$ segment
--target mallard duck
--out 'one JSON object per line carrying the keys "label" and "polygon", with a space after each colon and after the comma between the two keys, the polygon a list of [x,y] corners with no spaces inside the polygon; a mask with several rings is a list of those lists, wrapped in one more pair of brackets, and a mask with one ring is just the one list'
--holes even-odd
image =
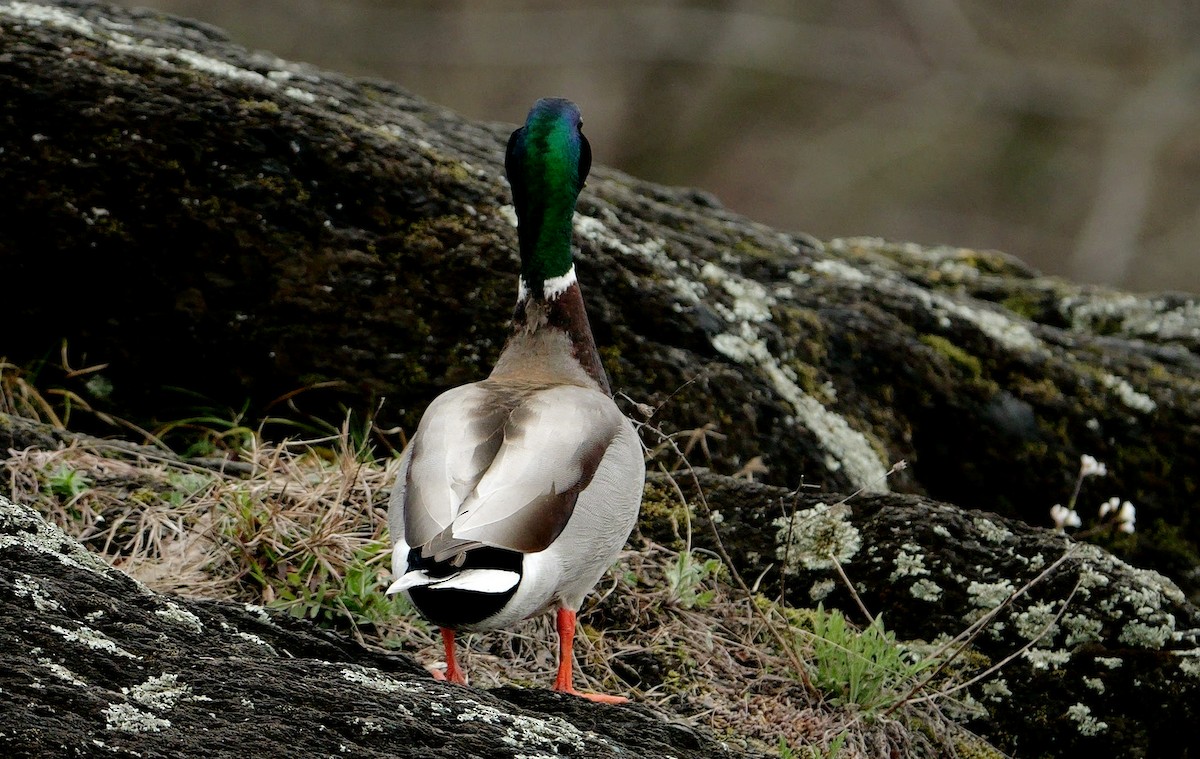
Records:
{"label": "mallard duck", "polygon": [[616,407],[592,334],[573,263],[571,243],[575,205],[590,168],[591,154],[578,107],[567,99],[539,99],[508,142],[505,164],[516,212],[521,263],[513,331],[488,378],[444,392],[429,405],[401,457],[399,473],[389,502],[389,526],[394,546],[391,593],[404,592],[422,615],[440,628],[445,650],[447,681],[466,683],[455,657],[455,632],[503,628],[555,606],[560,658],[554,689],[599,701],[620,702],[623,698],[577,692],[573,686],[572,655],[577,612],[585,596],[615,560],[637,518],[645,477],[643,451],[633,423]]}

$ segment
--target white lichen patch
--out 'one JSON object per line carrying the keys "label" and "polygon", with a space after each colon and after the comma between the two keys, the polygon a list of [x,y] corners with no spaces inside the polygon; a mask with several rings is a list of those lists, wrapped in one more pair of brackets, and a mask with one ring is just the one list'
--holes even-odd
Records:
{"label": "white lichen patch", "polygon": [[1131,585],[1137,588],[1148,589],[1153,592],[1154,600],[1143,604],[1159,610],[1166,601],[1177,605],[1183,605],[1187,603],[1187,598],[1181,589],[1167,577],[1153,570],[1133,567],[1117,559],[1112,559],[1120,566],[1130,572],[1132,576]]}
{"label": "white lichen patch", "polygon": [[1180,651],[1174,652],[1179,659],[1178,664],[1180,671],[1186,675],[1200,680],[1200,650],[1193,649],[1188,651]]}
{"label": "white lichen patch", "polygon": [[180,683],[176,674],[164,673],[163,675],[151,677],[142,683],[129,688],[122,688],[122,692],[129,700],[156,711],[167,711],[175,707],[178,702],[194,700],[190,686],[184,683]]}
{"label": "white lichen patch", "polygon": [[163,608],[155,611],[156,616],[169,622],[189,629],[197,633],[203,633],[204,625],[196,615],[173,602],[168,601]]}
{"label": "white lichen patch", "polygon": [[222,621],[221,628],[225,631],[241,639],[266,649],[270,654],[278,656],[278,651],[266,641],[257,635],[238,630],[236,627],[226,622]]}
{"label": "white lichen patch", "polygon": [[1059,302],[1059,311],[1067,316],[1075,330],[1092,332],[1100,325],[1108,326],[1118,322],[1118,332],[1126,336],[1148,338],[1164,341],[1200,338],[1200,301],[1189,299],[1173,303],[1164,298],[1146,297],[1123,293],[1090,292],[1084,295],[1066,297]]}
{"label": "white lichen patch", "polygon": [[1128,407],[1142,413],[1151,413],[1157,408],[1157,404],[1146,394],[1135,390],[1129,382],[1124,379],[1107,373],[1101,376],[1101,380],[1106,387],[1113,390],[1118,399]]}
{"label": "white lichen patch", "polygon": [[243,608],[249,613],[254,615],[258,621],[265,625],[274,625],[265,607],[254,604],[243,604]]}
{"label": "white lichen patch", "polygon": [[914,582],[910,589],[910,594],[916,599],[929,602],[937,602],[941,597],[943,590],[937,583],[927,578],[922,578]]}
{"label": "white lichen patch", "polygon": [[892,583],[903,577],[929,575],[929,570],[925,567],[923,550],[921,546],[910,543],[904,543],[893,561],[893,570],[889,578]]}
{"label": "white lichen patch", "polygon": [[1095,657],[1095,661],[1111,670],[1121,667],[1124,663],[1123,659],[1116,657]]}
{"label": "white lichen patch", "polygon": [[1066,714],[1077,726],[1080,733],[1086,736],[1093,736],[1108,730],[1108,725],[1104,722],[1097,719],[1092,715],[1090,707],[1081,703],[1075,703],[1068,708]]}
{"label": "white lichen patch", "polygon": [[[375,128],[377,132],[389,137],[401,140],[406,140],[411,139],[408,131],[398,124],[390,123],[382,123]],[[507,207],[511,208],[511,205]]]}
{"label": "white lichen patch", "polygon": [[58,663],[43,657],[37,660],[39,665],[47,670],[56,677],[75,686],[86,687],[87,683],[78,677],[66,667]]}
{"label": "white lichen patch", "polygon": [[1156,624],[1139,620],[1132,620],[1124,626],[1117,639],[1124,644],[1144,648],[1159,649],[1175,635],[1175,617],[1170,614],[1164,614],[1162,623]]}
{"label": "white lichen patch", "polygon": [[[1028,354],[1044,351],[1041,341],[1022,323],[1011,318],[1004,312],[961,302],[950,297],[915,285],[899,274],[874,267],[855,267],[835,259],[824,259],[811,264],[812,271],[855,288],[867,288],[892,294],[899,298],[921,304],[943,328],[949,329],[955,319],[969,324],[1004,349],[1014,353]],[[871,476],[865,476],[868,470],[860,470],[855,479],[856,485],[875,481],[883,467],[877,456],[863,447],[855,447],[855,454],[855,465],[870,467]],[[714,341],[714,347],[727,355],[727,348],[738,348],[740,353],[745,353],[744,346],[732,340],[726,340],[726,346]],[[835,241],[829,249],[851,249],[852,241]],[[801,285],[809,275],[793,271],[788,277]],[[836,446],[832,440],[822,438],[823,446],[829,451],[845,450]],[[848,464],[843,457],[839,456],[843,464]],[[743,337],[734,331],[735,336]],[[859,443],[865,445],[864,439]]]}
{"label": "white lichen patch", "polygon": [[40,612],[55,611],[61,611],[63,607],[57,600],[47,595],[41,582],[32,576],[24,573],[14,579],[13,589],[16,597],[28,598],[32,601],[36,610]]}
{"label": "white lichen patch", "polygon": [[497,208],[497,215],[515,229],[518,225],[518,219],[516,214],[515,207],[511,204],[506,204]]}
{"label": "white lichen patch", "polygon": [[129,703],[112,704],[103,711],[106,722],[106,729],[133,733],[148,732],[158,732],[171,726],[169,720],[144,711]]}
{"label": "white lichen patch", "polygon": [[1054,621],[1056,615],[1054,605],[1049,602],[1038,602],[1016,615],[1013,620],[1014,627],[1018,635],[1028,640],[1032,640],[1041,637],[1047,640],[1053,638],[1057,627]]}
{"label": "white lichen patch", "polygon": [[973,521],[974,526],[984,540],[996,544],[1003,544],[1012,537],[1012,532],[1001,525],[999,525],[989,519],[981,517],[976,517]]}
{"label": "white lichen patch", "polygon": [[872,283],[872,278],[859,269],[835,259],[816,260],[811,267],[816,272],[852,285],[866,285]]}
{"label": "white lichen patch", "polygon": [[347,681],[381,693],[389,694],[400,693],[428,693],[426,689],[414,683],[403,682],[386,676],[376,671],[353,665],[340,670],[341,676]]}
{"label": "white lichen patch", "polygon": [[771,319],[770,308],[777,303],[775,297],[768,293],[765,287],[756,281],[736,276],[713,263],[707,262],[701,267],[700,278],[719,285],[733,298],[733,306],[727,319],[731,321],[743,319],[753,322],[762,322]]}
{"label": "white lichen patch", "polygon": [[260,637],[251,633],[240,631],[233,633],[238,637],[248,642],[264,648],[272,655],[278,655],[276,649]]}
{"label": "white lichen patch", "polygon": [[1091,332],[1101,323],[1110,324],[1118,321],[1122,322],[1131,314],[1146,309],[1149,300],[1131,294],[1095,292],[1085,295],[1064,297],[1059,303],[1059,312],[1069,317],[1073,330]]}
{"label": "white lichen patch", "polygon": [[357,716],[352,719],[352,723],[358,726],[362,735],[367,735],[373,733],[383,732],[385,729],[384,725],[374,719],[359,717]]}
{"label": "white lichen patch", "polygon": [[1173,306],[1160,298],[1149,301],[1150,308],[1144,313],[1132,313],[1125,316],[1124,327],[1128,332],[1144,337],[1152,337],[1159,340],[1200,339],[1200,301],[1190,299]]}
{"label": "white lichen patch", "polygon": [[949,297],[913,286],[907,286],[906,293],[925,305],[928,310],[935,315],[944,326],[950,326],[950,317],[955,317],[970,324],[992,340],[999,346],[1014,353],[1038,353],[1044,350],[1041,341],[1033,335],[1026,326],[997,311],[975,307],[953,300]]}
{"label": "white lichen patch", "polygon": [[78,643],[91,649],[133,659],[139,658],[122,648],[102,633],[89,627],[82,626],[74,630],[69,630],[53,623],[48,629],[59,634],[69,642]]}
{"label": "white lichen patch", "polygon": [[796,413],[794,418],[816,436],[827,454],[824,464],[831,471],[842,471],[856,486],[872,492],[887,492],[886,468],[868,438],[799,387],[795,370],[786,363],[787,356],[774,356],[758,327],[772,318],[771,309],[782,291],[777,288],[772,292],[759,282],[734,274],[714,262],[707,262],[700,266],[685,258],[676,259],[670,256],[663,239],[627,243],[611,232],[608,225],[618,225],[619,221],[610,209],[602,209],[601,219],[577,213],[574,222],[575,232],[585,240],[626,255],[637,256],[654,267],[676,296],[675,309],[681,311],[696,304],[713,289],[727,298],[710,298],[711,307],[729,326],[711,338],[713,348],[732,361],[758,369],[780,396],[792,406]]}
{"label": "white lichen patch", "polygon": [[836,583],[830,579],[815,581],[809,590],[810,599],[814,602],[819,602],[824,600],[836,587]]}
{"label": "white lichen patch", "polygon": [[[588,743],[609,745],[605,738],[589,731],[585,733],[564,719],[554,716],[539,718],[522,715],[515,715],[487,705],[464,700],[457,700],[467,708],[458,713],[457,718],[460,722],[481,722],[506,728],[505,735],[501,736],[501,741],[509,745],[527,750],[543,750],[555,754],[569,753],[582,755],[588,753]],[[568,752],[560,751],[566,747],[570,747]]]}
{"label": "white lichen patch", "polygon": [[1039,648],[1032,648],[1024,651],[1021,655],[1029,661],[1032,669],[1046,669],[1055,670],[1069,661],[1071,657],[1070,651],[1054,650]]}
{"label": "white lichen patch", "polygon": [[1072,647],[1089,643],[1102,641],[1101,633],[1103,628],[1103,621],[1081,614],[1068,614],[1063,615],[1062,624],[1068,633],[1064,644],[1068,647]]}
{"label": "white lichen patch", "polygon": [[1013,695],[1005,680],[1001,678],[987,682],[981,687],[981,691],[986,698],[993,701],[1002,702],[1009,698]]}
{"label": "white lichen patch", "polygon": [[960,692],[957,696],[957,702],[953,708],[953,713],[956,718],[967,720],[986,718],[989,713],[986,707],[976,699],[968,693]]}
{"label": "white lichen patch", "polygon": [[927,246],[912,242],[897,242],[878,237],[859,236],[847,238],[837,238],[828,243],[827,248],[852,255],[864,248],[877,253],[877,257],[900,257],[929,269],[942,269],[951,264],[972,269],[978,273],[978,269],[973,263],[979,254],[973,249],[944,245]]}
{"label": "white lichen patch", "polygon": [[[605,221],[577,212],[574,217],[573,224],[574,231],[582,238],[600,247],[615,251],[623,255],[640,258],[655,268],[671,288],[682,304],[695,306],[707,292],[707,287],[699,281],[699,268],[688,259],[676,259],[668,255],[665,241],[659,238],[629,243],[610,231]],[[620,222],[610,210],[603,209],[602,214],[610,225],[617,226]]]}
{"label": "white lichen patch", "polygon": [[847,509],[841,506],[832,508],[822,502],[810,509],[798,511],[790,517],[781,517],[774,520],[771,525],[776,527],[776,556],[784,562],[784,571],[789,574],[797,574],[801,568],[812,569],[832,568],[834,557],[841,565],[849,562],[861,547],[861,535],[849,520]]}
{"label": "white lichen patch", "polygon": [[997,607],[1007,599],[1015,590],[1010,580],[1001,580],[993,583],[984,583],[977,581],[971,581],[967,589],[969,599],[974,606],[988,609]]}
{"label": "white lichen patch", "polygon": [[937,271],[945,277],[943,278],[955,282],[970,282],[979,279],[980,275],[979,269],[967,263],[946,260],[937,265]]}
{"label": "white lichen patch", "polygon": [[1140,616],[1148,615],[1161,608],[1162,602],[1162,595],[1152,586],[1138,585],[1127,589],[1121,596],[1121,600],[1133,607],[1134,613]]}
{"label": "white lichen patch", "polygon": [[932,530],[935,534],[939,536],[947,539],[951,537],[951,533],[949,531],[944,525],[938,524],[933,527]]}
{"label": "white lichen patch", "polygon": [[293,86],[288,86],[283,89],[284,94],[291,98],[305,103],[312,104],[316,103],[317,97],[313,94],[309,92]]}
{"label": "white lichen patch", "polygon": [[91,23],[80,17],[54,7],[25,2],[11,2],[6,5],[0,5],[0,15],[5,15],[20,21],[37,25],[46,24],[72,30],[77,33],[86,36],[93,36],[94,28]]}
{"label": "white lichen patch", "polygon": [[[665,242],[657,238],[645,242],[627,243],[609,230],[604,222],[599,219],[577,212],[573,218],[573,227],[575,232],[585,239],[602,247],[614,250],[624,255],[637,256],[661,269],[676,270],[681,269],[681,262],[667,256],[665,250]],[[695,267],[688,262],[684,262],[683,266],[694,270]],[[618,222],[615,218],[610,219],[610,223]]]}
{"label": "white lichen patch", "polygon": [[[1085,562],[1081,563],[1078,582],[1079,591],[1082,596],[1087,597],[1091,595],[1090,591],[1094,589],[1106,587],[1110,581],[1107,575],[1097,570],[1092,562]],[[1082,550],[1087,551],[1086,547]]]}
{"label": "white lichen patch", "polygon": [[[1089,544],[1080,544],[1076,549],[1085,559],[1080,566],[1079,587],[1082,595],[1091,595],[1091,589],[1103,588],[1105,592],[1093,607],[1100,613],[1095,617],[1102,626],[1121,625],[1117,639],[1124,645],[1153,649],[1160,649],[1169,642],[1179,638],[1175,615],[1167,611],[1170,605],[1180,606],[1186,604],[1186,598],[1181,590],[1167,578],[1157,572],[1133,567]],[[1094,634],[1099,634],[1095,623],[1089,623],[1089,628]],[[1086,636],[1087,629],[1080,632]]]}
{"label": "white lichen patch", "polygon": [[1084,677],[1082,681],[1086,687],[1098,693],[1102,694],[1106,691],[1106,687],[1103,681],[1098,678],[1088,677]]}

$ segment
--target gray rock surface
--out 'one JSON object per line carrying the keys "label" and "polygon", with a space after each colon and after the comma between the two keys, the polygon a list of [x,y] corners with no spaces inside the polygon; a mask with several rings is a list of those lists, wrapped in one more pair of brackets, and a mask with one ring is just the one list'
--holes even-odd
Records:
{"label": "gray rock surface", "polygon": [[[826,555],[833,551],[865,607],[903,640],[935,643],[981,625],[958,662],[966,679],[1012,657],[995,672],[942,704],[947,711],[1012,756],[1184,757],[1200,752],[1200,734],[1178,728],[1200,720],[1200,612],[1167,577],[1131,566],[1098,547],[993,514],[900,494],[862,495],[839,507],[835,499],[703,473],[699,481],[733,563],[748,578],[761,577],[763,593],[780,594],[794,608],[823,605],[836,608],[861,625],[868,622]],[[650,476],[641,530],[662,543],[672,541],[671,514],[678,525],[678,497],[664,475]],[[693,518],[693,539],[696,545],[714,548],[709,515],[701,509]],[[686,493],[698,503],[695,485],[687,476],[678,478]],[[1031,583],[1026,593],[1002,602]]]}
{"label": "gray rock surface", "polygon": [[259,607],[158,595],[103,562],[30,510],[0,497],[0,754],[6,757],[116,756],[273,757],[541,757],[743,757],[704,735],[638,706],[609,707],[546,691],[503,688],[488,692],[436,682],[408,656],[371,651],[340,637]]}

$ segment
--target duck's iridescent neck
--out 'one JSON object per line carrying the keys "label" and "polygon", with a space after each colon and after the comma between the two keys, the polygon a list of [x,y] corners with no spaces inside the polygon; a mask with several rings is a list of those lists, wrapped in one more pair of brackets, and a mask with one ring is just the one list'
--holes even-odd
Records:
{"label": "duck's iridescent neck", "polygon": [[577,199],[590,169],[591,157],[590,147],[581,130],[582,123],[578,108],[568,100],[550,98],[538,101],[530,112],[525,125],[513,132],[506,151],[505,168],[513,196],[513,205],[518,221],[522,294],[538,297],[550,298],[564,291],[574,280],[572,251],[573,219]]}

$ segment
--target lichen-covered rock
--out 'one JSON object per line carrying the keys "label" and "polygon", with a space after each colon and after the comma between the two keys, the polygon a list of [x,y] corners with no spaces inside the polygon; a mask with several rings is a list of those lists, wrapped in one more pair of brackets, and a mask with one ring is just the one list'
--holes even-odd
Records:
{"label": "lichen-covered rock", "polygon": [[[1200,720],[1200,612],[1174,583],[1156,572],[1133,567],[1097,547],[990,513],[971,511],[919,497],[893,494],[863,495],[841,504],[829,498],[703,473],[699,481],[734,563],[746,577],[761,577],[766,592],[780,592],[792,606],[833,605],[860,622],[866,622],[829,557],[835,556],[865,605],[903,639],[941,642],[979,625],[968,647],[971,674],[1016,656],[945,705],[996,746],[1021,756],[1069,756],[1176,757],[1200,750],[1200,734],[1179,728]],[[663,475],[652,475],[647,488],[650,513],[680,508],[674,488]],[[709,514],[697,507],[691,534],[696,544],[712,546]],[[658,540],[671,540],[670,520],[646,518],[640,528]],[[700,502],[689,476],[678,477],[694,508]]]}
{"label": "lichen-covered rock", "polygon": [[744,756],[683,725],[670,723],[642,706],[607,707],[547,691],[502,688],[489,692],[438,683],[408,656],[369,651],[345,639],[258,607],[158,595],[101,561],[29,509],[0,497],[0,755],[7,757],[82,756],[310,757],[319,756],[450,758],[475,757],[671,757],[701,759]]}

